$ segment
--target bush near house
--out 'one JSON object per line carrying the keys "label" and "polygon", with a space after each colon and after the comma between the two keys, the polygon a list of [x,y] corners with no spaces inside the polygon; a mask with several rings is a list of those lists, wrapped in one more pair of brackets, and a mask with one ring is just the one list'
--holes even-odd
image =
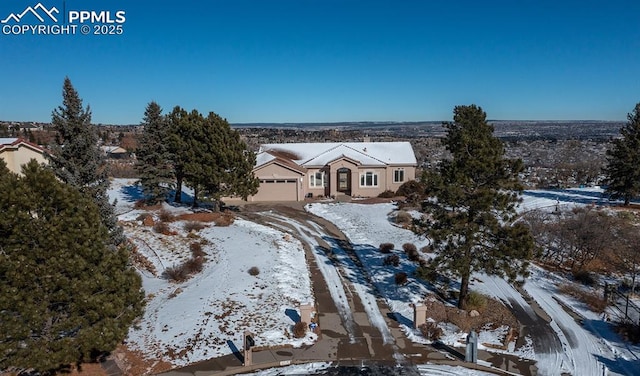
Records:
{"label": "bush near house", "polygon": [[395,247],[394,244],[390,243],[381,243],[379,247],[381,253],[391,253],[391,252],[394,248]]}
{"label": "bush near house", "polygon": [[433,341],[437,341],[441,338],[443,334],[443,330],[439,327],[438,328],[437,323],[432,321],[428,321],[418,327],[423,336],[429,340]]}
{"label": "bush near house", "polygon": [[409,225],[412,223],[413,219],[409,213],[405,211],[399,210],[396,214],[395,219],[395,223],[399,225]]}
{"label": "bush near house", "polygon": [[391,198],[395,197],[395,192],[394,192],[390,190],[386,190],[384,191],[377,196],[380,198]]}
{"label": "bush near house", "polygon": [[295,338],[302,338],[306,336],[307,328],[307,323],[302,321],[296,323],[293,328],[293,334]]}

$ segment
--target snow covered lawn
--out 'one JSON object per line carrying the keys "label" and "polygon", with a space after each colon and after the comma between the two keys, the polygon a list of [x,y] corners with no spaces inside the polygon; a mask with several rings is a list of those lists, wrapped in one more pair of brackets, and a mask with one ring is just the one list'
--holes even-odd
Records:
{"label": "snow covered lawn", "polygon": [[[313,303],[309,273],[301,243],[289,235],[265,226],[239,219],[227,227],[218,227],[209,222],[204,229],[190,234],[184,230],[185,221],[167,222],[176,235],[162,235],[143,225],[138,218],[142,211],[133,209],[135,187],[126,181],[116,181],[110,193],[112,198],[117,198],[125,233],[137,247],[137,251],[149,262],[147,267],[139,266],[148,300],[144,316],[136,328],[131,329],[127,340],[130,348],[139,350],[151,358],[166,360],[177,366],[185,365],[198,361],[229,354],[242,347],[243,331],[248,330],[255,334],[256,346],[264,346],[290,344],[296,346],[315,341],[315,334],[309,333],[305,339],[293,339],[292,327],[299,315],[299,304]],[[206,259],[203,270],[184,282],[178,283],[168,281],[162,274],[166,268],[176,266],[191,257],[190,243],[202,243]],[[164,209],[176,215],[190,211],[186,208],[165,205]],[[260,273],[253,277],[247,271],[256,266]]]}

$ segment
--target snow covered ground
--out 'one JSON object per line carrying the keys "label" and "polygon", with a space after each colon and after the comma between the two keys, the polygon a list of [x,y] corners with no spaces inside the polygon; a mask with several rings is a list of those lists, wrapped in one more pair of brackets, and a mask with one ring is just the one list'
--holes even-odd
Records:
{"label": "snow covered ground", "polygon": [[[136,329],[131,330],[127,341],[130,347],[141,351],[149,357],[166,360],[177,366],[228,354],[242,348],[243,331],[248,330],[255,334],[256,346],[291,344],[295,346],[314,342],[316,334],[310,333],[303,339],[293,339],[292,327],[299,315],[299,304],[313,303],[309,273],[301,243],[285,233],[255,223],[237,219],[229,227],[217,227],[211,222],[195,235],[184,232],[184,221],[169,222],[169,227],[178,235],[161,235],[136,220],[142,211],[133,209],[133,203],[137,200],[135,187],[131,186],[129,181],[115,180],[109,196],[118,199],[117,207],[127,235],[154,268],[139,268],[148,300],[145,313]],[[170,282],[161,276],[165,268],[174,266],[191,257],[190,243],[205,241],[203,248],[207,259],[201,272],[182,283]],[[165,205],[165,210],[178,214],[189,212],[188,208]],[[256,277],[248,274],[250,267],[258,267],[259,273]]]}
{"label": "snow covered ground", "polygon": [[[605,372],[610,375],[640,375],[640,348],[623,342],[602,319],[579,303],[559,293],[557,287],[561,278],[534,266],[531,277],[527,279],[524,289],[552,319],[550,325],[561,345],[560,349],[547,352],[535,352],[528,338],[528,345],[514,351],[514,355],[536,360],[541,375],[558,375],[564,373],[575,375],[601,375]],[[414,341],[425,341],[411,327],[412,310],[408,304],[423,299],[427,287],[417,282],[397,288],[389,283],[390,276],[381,265],[382,257],[378,249],[379,244],[385,242],[395,243],[397,249],[405,242],[413,243],[419,247],[427,242],[408,231],[396,226],[389,221],[389,213],[396,208],[393,204],[364,205],[351,203],[327,204],[307,204],[307,210],[332,222],[350,239],[359,258],[368,269],[373,281],[386,299],[392,311],[399,313],[406,333]],[[558,206],[608,205],[609,201],[600,197],[601,189],[573,189],[558,191],[526,191],[519,212],[542,208],[552,211]],[[532,316],[536,314],[519,292],[502,279],[476,274],[473,288],[501,300],[507,304],[516,304],[522,307]],[[465,333],[449,334],[442,340],[448,344],[458,346]],[[562,301],[584,318],[581,326],[557,301]],[[481,333],[481,341],[492,341],[492,337],[501,337],[499,333]],[[409,271],[416,266],[401,264],[401,268]]]}
{"label": "snow covered ground", "polygon": [[[141,197],[140,190],[128,179],[115,179],[109,192],[111,200],[117,199],[116,209],[125,225],[126,232],[153,267],[140,268],[148,298],[146,313],[136,329],[131,330],[128,340],[130,346],[150,356],[169,360],[176,365],[184,365],[201,360],[228,354],[241,347],[242,331],[249,330],[256,334],[257,345],[312,343],[315,339],[312,334],[302,340],[292,339],[291,329],[298,314],[299,303],[313,303],[308,270],[301,243],[287,233],[288,229],[268,227],[238,219],[230,227],[217,227],[211,223],[194,237],[183,230],[184,222],[171,222],[170,227],[177,235],[161,235],[142,225],[138,219],[141,211],[133,208],[133,203]],[[391,242],[400,250],[403,243],[412,243],[421,249],[429,241],[391,223],[388,214],[396,208],[393,204],[362,205],[358,204],[314,203],[307,206],[307,210],[332,222],[348,237],[369,278],[362,278],[360,269],[339,245],[331,243],[321,228],[310,222],[299,221],[274,214],[273,218],[295,228],[308,244],[329,246],[340,268],[332,267],[317,246],[314,254],[345,322],[351,322],[346,293],[356,293],[367,308],[368,318],[388,341],[388,329],[377,306],[371,285],[383,294],[391,310],[395,312],[408,337],[415,341],[426,341],[413,328],[411,303],[420,301],[430,289],[418,280],[397,288],[393,280],[395,271],[402,270],[411,275],[416,265],[402,256],[399,268],[389,268],[382,265],[384,257],[378,250],[379,243]],[[528,345],[516,350],[512,346],[507,350],[515,355],[536,360],[541,375],[603,375],[640,375],[640,348],[623,343],[601,317],[589,311],[580,303],[557,292],[559,277],[535,267],[523,288],[551,318],[551,329],[562,346],[555,352],[535,351],[530,338]],[[552,211],[559,207],[594,204],[609,205],[597,189],[551,191],[526,191],[520,212],[541,208]],[[182,283],[171,283],[161,276],[163,270],[190,258],[189,243],[205,240],[204,250],[208,259],[202,272]],[[501,279],[478,274],[474,279],[472,288],[524,309],[529,316],[536,314],[517,290]],[[444,366],[425,365],[422,374],[482,375],[476,371]],[[504,335],[500,328],[492,332],[480,332],[481,343],[498,343]],[[316,372],[329,365],[322,363],[290,368],[291,373]],[[449,332],[444,342],[458,347],[466,334]],[[559,304],[560,300],[582,317],[582,325]],[[176,214],[190,211],[184,207],[164,207]],[[264,371],[260,375],[287,374],[285,369]],[[254,277],[246,272],[252,266],[258,267],[261,273]],[[344,279],[350,283],[354,291],[344,292]]]}

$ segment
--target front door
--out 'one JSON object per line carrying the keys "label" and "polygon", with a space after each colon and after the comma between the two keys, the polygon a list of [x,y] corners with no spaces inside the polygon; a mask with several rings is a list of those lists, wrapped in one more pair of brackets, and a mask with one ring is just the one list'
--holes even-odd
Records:
{"label": "front door", "polygon": [[351,171],[346,168],[341,168],[337,170],[337,181],[338,185],[336,190],[350,196],[351,193]]}

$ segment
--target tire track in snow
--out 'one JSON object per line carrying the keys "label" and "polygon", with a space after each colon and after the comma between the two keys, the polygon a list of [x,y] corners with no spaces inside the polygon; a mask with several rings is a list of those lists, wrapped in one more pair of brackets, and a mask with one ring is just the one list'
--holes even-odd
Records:
{"label": "tire track in snow", "polygon": [[[376,288],[369,283],[359,280],[358,275],[363,276],[364,273],[349,256],[343,248],[336,246],[331,249],[337,255],[339,260],[345,267],[343,270],[347,276],[349,281],[353,286],[361,301],[371,324],[379,330],[382,336],[384,345],[394,343],[394,339],[388,327],[384,318],[377,305],[377,298],[366,290],[373,290]],[[326,235],[321,227],[315,223],[307,221],[316,231],[319,236]]]}
{"label": "tire track in snow", "polygon": [[[350,343],[355,343],[355,322],[344,285],[341,276],[331,260],[325,253],[320,245],[308,229],[298,222],[291,219],[274,214],[265,212],[260,214],[275,220],[284,222],[294,228],[301,240],[309,245],[316,261],[317,266],[326,282],[330,294],[335,304],[342,319],[349,338]],[[272,222],[271,225],[280,229],[283,231],[291,233],[291,229],[284,225]]]}

